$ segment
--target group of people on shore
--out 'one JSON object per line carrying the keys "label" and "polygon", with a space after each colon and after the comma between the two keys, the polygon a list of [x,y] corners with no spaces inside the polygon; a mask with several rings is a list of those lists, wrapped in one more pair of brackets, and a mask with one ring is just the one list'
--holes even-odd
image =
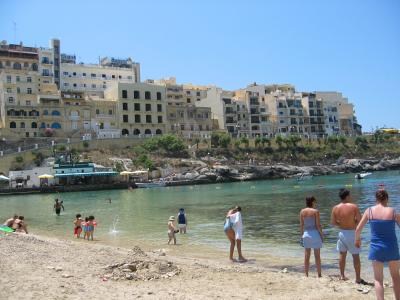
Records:
{"label": "group of people on shore", "polygon": [[77,214],[75,219],[73,223],[74,225],[74,236],[79,239],[83,231],[83,239],[85,239],[93,241],[94,230],[97,225],[97,222],[95,221],[95,217],[91,215],[92,216],[85,217],[84,221],[81,214]]}
{"label": "group of people on shore", "polygon": [[16,214],[11,218],[7,219],[4,223],[2,227],[10,229],[10,231],[17,232],[25,233],[28,234],[28,231],[26,222],[24,220],[24,216],[19,216]]}
{"label": "group of people on shore", "polygon": [[[390,274],[392,278],[394,295],[396,300],[400,300],[400,276],[399,272],[400,258],[395,228],[396,224],[400,226],[400,214],[396,213],[395,209],[389,206],[389,194],[383,189],[379,189],[375,195],[376,201],[375,205],[366,209],[362,216],[356,204],[352,203],[352,198],[349,190],[344,188],[339,191],[340,203],[333,207],[331,215],[331,224],[339,229],[336,248],[339,253],[340,280],[349,280],[345,275],[346,256],[348,252],[352,255],[356,278],[356,283],[367,285],[366,281],[361,278],[361,263],[360,259],[361,243],[361,233],[367,222],[370,226],[371,235],[368,259],[372,261],[376,297],[380,300],[384,299],[383,270],[385,263],[389,266]],[[320,214],[316,206],[317,199],[313,196],[306,197],[306,207],[300,211],[300,221],[301,243],[305,250],[304,261],[304,271],[307,278],[309,272],[311,251],[313,249],[318,277],[322,277],[320,250],[323,244],[324,236],[320,219]],[[230,242],[229,260],[234,261],[245,262],[241,249],[243,224],[242,223],[241,208],[237,206],[227,212],[224,227],[224,231]],[[235,245],[237,246],[238,260],[233,259]]]}

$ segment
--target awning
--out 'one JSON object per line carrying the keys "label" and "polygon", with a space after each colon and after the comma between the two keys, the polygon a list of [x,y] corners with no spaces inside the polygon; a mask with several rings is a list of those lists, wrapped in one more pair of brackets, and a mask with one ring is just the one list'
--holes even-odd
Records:
{"label": "awning", "polygon": [[0,175],[0,181],[10,181],[10,178],[7,177],[3,175]]}
{"label": "awning", "polygon": [[49,174],[41,174],[43,175],[39,175],[38,178],[41,179],[50,179],[54,178],[54,176]]}
{"label": "awning", "polygon": [[94,172],[76,173],[69,173],[55,174],[55,177],[81,177],[100,176],[113,176],[118,175],[118,173],[113,171],[114,172]]}

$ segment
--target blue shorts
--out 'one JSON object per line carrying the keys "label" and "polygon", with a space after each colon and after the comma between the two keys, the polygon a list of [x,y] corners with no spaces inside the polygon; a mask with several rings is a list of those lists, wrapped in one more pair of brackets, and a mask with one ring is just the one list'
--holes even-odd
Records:
{"label": "blue shorts", "polygon": [[337,251],[342,252],[349,252],[353,255],[359,254],[361,250],[360,248],[355,247],[355,230],[351,229],[352,230],[348,230],[340,229],[338,236],[337,247]]}
{"label": "blue shorts", "polygon": [[303,241],[303,247],[307,249],[318,249],[322,248],[322,240],[318,230],[305,230],[302,237]]}

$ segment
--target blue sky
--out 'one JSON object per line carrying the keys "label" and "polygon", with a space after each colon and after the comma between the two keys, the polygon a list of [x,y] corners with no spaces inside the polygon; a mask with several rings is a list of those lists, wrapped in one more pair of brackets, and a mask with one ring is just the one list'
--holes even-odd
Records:
{"label": "blue sky", "polygon": [[241,88],[252,82],[263,83],[293,83],[300,92],[317,90],[340,91],[354,103],[359,121],[367,132],[373,126],[392,126],[400,128],[399,110],[400,64],[400,0],[341,0],[329,1],[293,0],[259,1],[209,0],[110,1],[72,0],[66,1],[0,0],[0,39],[15,42],[13,21],[17,23],[16,40],[28,45],[47,46],[50,39],[56,37],[61,39],[62,52],[75,53],[81,62],[96,62],[99,56],[132,57],[141,64],[142,79],[175,76],[181,83],[214,84],[227,89]]}

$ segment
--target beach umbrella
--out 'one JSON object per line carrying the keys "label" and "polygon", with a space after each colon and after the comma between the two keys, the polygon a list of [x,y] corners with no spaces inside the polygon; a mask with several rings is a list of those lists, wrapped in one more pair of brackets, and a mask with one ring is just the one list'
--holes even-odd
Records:
{"label": "beach umbrella", "polygon": [[7,177],[3,175],[0,175],[0,181],[10,181],[10,178]]}
{"label": "beach umbrella", "polygon": [[134,172],[128,171],[123,171],[119,173],[121,174],[119,175],[125,176],[134,174]]}
{"label": "beach umbrella", "polygon": [[39,175],[38,178],[41,179],[51,179],[55,177],[53,175],[45,174],[41,174],[43,175]]}

